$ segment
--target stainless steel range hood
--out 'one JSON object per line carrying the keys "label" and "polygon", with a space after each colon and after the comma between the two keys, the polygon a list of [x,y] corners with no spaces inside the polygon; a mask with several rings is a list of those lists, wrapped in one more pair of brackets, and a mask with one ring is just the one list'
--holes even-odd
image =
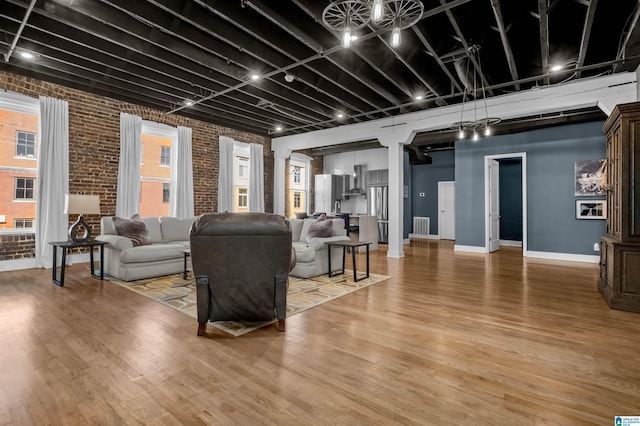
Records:
{"label": "stainless steel range hood", "polygon": [[364,181],[364,174],[362,165],[354,165],[354,174],[349,190],[342,194],[346,197],[351,196],[358,196],[365,195],[365,191],[363,187]]}

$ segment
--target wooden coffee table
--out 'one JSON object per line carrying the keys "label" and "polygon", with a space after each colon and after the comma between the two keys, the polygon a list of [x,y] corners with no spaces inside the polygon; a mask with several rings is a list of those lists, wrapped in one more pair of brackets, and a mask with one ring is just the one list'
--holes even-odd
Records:
{"label": "wooden coffee table", "polygon": [[[328,265],[329,269],[328,276],[330,277],[346,273],[345,272],[345,265],[346,249],[351,248],[352,259],[354,278],[354,282],[364,279],[369,277],[369,250],[370,242],[337,241],[339,242],[329,242],[325,243],[328,247]],[[358,279],[356,264],[356,247],[366,246],[366,274]],[[342,269],[340,273],[333,273],[331,265],[331,247],[342,247]]]}

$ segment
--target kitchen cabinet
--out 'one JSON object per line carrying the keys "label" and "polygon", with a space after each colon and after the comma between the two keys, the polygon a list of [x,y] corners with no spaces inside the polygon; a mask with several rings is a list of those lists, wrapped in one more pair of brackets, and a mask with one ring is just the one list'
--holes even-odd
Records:
{"label": "kitchen cabinet", "polygon": [[640,102],[616,106],[604,125],[603,129],[606,135],[607,165],[607,235],[601,238],[600,277],[598,288],[611,308],[631,311],[640,312]]}
{"label": "kitchen cabinet", "polygon": [[366,182],[366,186],[379,186],[388,185],[388,169],[382,169],[378,170],[372,170],[367,172]]}

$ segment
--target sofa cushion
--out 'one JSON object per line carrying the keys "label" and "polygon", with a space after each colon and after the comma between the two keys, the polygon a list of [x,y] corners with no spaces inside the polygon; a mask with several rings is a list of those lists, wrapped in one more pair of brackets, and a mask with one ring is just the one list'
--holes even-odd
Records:
{"label": "sofa cushion", "polygon": [[184,253],[185,247],[180,244],[150,244],[152,245],[139,246],[124,250],[119,257],[120,263],[134,263],[143,262],[158,261],[184,257]]}
{"label": "sofa cushion", "polygon": [[164,216],[160,218],[162,234],[162,242],[167,243],[178,241],[188,241],[190,237],[190,230],[195,218],[190,218],[184,219]]}
{"label": "sofa cushion", "polygon": [[140,215],[136,213],[129,219],[116,216],[112,218],[115,230],[117,235],[129,238],[132,242],[134,247],[138,246],[151,244],[146,226]]}
{"label": "sofa cushion", "polygon": [[142,219],[146,226],[149,236],[151,243],[162,243],[162,236],[160,222],[158,217],[154,216],[152,217],[143,217]]}
{"label": "sofa cushion", "polygon": [[300,241],[300,238],[304,221],[301,219],[289,219],[290,224],[292,233],[292,241],[295,242]]}

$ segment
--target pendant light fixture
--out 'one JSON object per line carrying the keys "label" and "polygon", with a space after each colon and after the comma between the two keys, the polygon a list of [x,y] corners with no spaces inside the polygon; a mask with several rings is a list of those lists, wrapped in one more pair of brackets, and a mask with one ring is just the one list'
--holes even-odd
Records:
{"label": "pendant light fixture", "polygon": [[391,36],[388,43],[395,49],[401,45],[401,30],[411,27],[421,19],[425,7],[420,0],[339,0],[332,2],[324,9],[322,17],[323,24],[331,30],[341,32],[342,47],[349,48],[357,31],[370,23],[380,29],[391,29]]}
{"label": "pendant light fixture", "polygon": [[[495,125],[501,122],[500,118],[489,117],[484,84],[479,76],[474,65],[472,73],[469,72],[470,63],[472,63],[471,57],[477,65],[481,68],[480,53],[479,55],[480,46],[474,45],[469,47],[467,64],[466,75],[473,78],[472,82],[467,82],[463,81],[464,87],[460,117],[460,121],[452,124],[450,128],[458,130],[458,139],[464,139],[469,133],[473,142],[479,139],[479,132],[481,132],[486,136],[491,136],[491,126]],[[468,96],[473,96],[473,120],[464,120],[466,100]],[[485,118],[478,118],[478,112],[484,110],[484,114]],[[478,106],[479,98],[481,94],[482,105]],[[480,80],[480,89],[476,86]],[[474,87],[469,87],[472,83]]]}

